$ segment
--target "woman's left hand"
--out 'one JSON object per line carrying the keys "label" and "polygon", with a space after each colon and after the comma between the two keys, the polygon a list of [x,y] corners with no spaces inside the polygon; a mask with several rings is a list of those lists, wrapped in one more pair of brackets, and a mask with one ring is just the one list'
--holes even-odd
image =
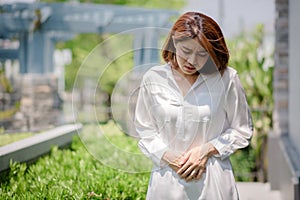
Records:
{"label": "woman's left hand", "polygon": [[202,146],[197,147],[193,148],[186,153],[180,163],[182,165],[178,171],[176,172],[179,176],[187,181],[189,181],[194,180],[192,179],[199,180],[200,179],[203,173],[205,173],[206,169],[206,164],[209,158],[212,154],[218,153],[218,152],[212,144],[208,143],[207,143]]}

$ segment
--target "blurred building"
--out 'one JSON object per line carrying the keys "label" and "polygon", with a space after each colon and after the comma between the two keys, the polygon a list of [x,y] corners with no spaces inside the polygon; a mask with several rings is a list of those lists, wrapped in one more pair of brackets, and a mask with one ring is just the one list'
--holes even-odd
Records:
{"label": "blurred building", "polygon": [[300,126],[298,119],[300,112],[300,95],[299,82],[300,66],[299,68],[300,58],[299,54],[300,50],[300,42],[299,38],[300,32],[300,26],[298,20],[300,16],[300,1],[296,0],[276,0],[276,12],[275,31],[276,35],[275,40],[275,50],[274,89],[274,97],[275,105],[273,117],[274,124],[273,132],[269,134],[269,149],[268,154],[269,162],[268,167],[269,181],[272,189],[280,191],[282,199],[300,199],[300,189],[299,185],[300,177],[300,132],[299,134]]}
{"label": "blurred building", "polygon": [[254,0],[250,1],[244,0],[213,0],[209,1],[201,0],[187,0],[187,4],[182,11],[199,11],[204,13],[210,16],[216,20],[220,24],[224,34],[226,38],[231,38],[243,32],[249,31],[253,31],[258,24],[263,24],[265,28],[265,33],[268,35],[274,35],[275,7],[274,0]]}
{"label": "blurred building", "polygon": [[[64,65],[70,62],[72,52],[61,51],[55,51],[56,42],[70,40],[77,34],[91,33],[96,34],[130,34],[133,38],[130,48],[133,52],[134,66],[141,66],[146,64],[159,62],[159,53],[158,40],[164,33],[170,22],[170,17],[179,15],[176,11],[157,9],[150,9],[110,5],[70,3],[20,3],[20,1],[25,2],[25,0],[0,1],[0,109],[0,127],[15,130],[39,130],[65,123],[62,113],[63,98],[60,93],[64,88]],[[93,86],[97,87],[99,79],[99,74],[106,67],[104,62],[90,61],[84,61],[85,65],[81,71],[86,75],[80,76],[88,86],[93,79]],[[6,80],[7,74],[13,74],[8,77],[16,79],[18,83],[13,87],[9,84],[1,89],[1,77]],[[94,99],[91,92],[91,96],[85,96],[80,99]],[[60,60],[61,55],[68,58]],[[2,64],[8,61],[13,64]],[[10,88],[16,88],[13,93]],[[86,102],[78,102],[83,105]],[[79,77],[77,73],[77,82]]]}

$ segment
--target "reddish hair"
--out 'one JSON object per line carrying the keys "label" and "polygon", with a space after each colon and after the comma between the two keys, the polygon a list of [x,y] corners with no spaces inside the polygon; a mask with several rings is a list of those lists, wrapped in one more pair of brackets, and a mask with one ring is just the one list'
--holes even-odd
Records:
{"label": "reddish hair", "polygon": [[174,44],[173,37],[175,41],[180,41],[191,38],[196,39],[203,48],[207,51],[222,75],[227,66],[229,59],[229,52],[224,38],[221,29],[217,23],[211,18],[201,13],[195,12],[187,12],[179,17],[173,26],[169,34],[162,50],[162,56],[165,62],[170,62],[174,66],[178,66],[175,54],[176,50]]}

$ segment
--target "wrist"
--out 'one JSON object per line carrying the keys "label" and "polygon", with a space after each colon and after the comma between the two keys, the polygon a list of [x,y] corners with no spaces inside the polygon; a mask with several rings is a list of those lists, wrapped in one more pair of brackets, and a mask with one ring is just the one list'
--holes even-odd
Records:
{"label": "wrist", "polygon": [[216,154],[218,154],[218,152],[216,148],[210,143],[207,143],[208,147],[208,149],[207,153],[208,157],[210,157]]}
{"label": "wrist", "polygon": [[167,151],[163,154],[162,158],[162,162],[163,161],[169,164],[168,153],[168,151]]}
{"label": "wrist", "polygon": [[172,166],[180,167],[180,164],[177,162],[179,162],[179,158],[178,154],[175,153],[171,151],[166,151],[163,155],[161,159],[163,159],[161,160],[167,164],[167,165]]}
{"label": "wrist", "polygon": [[174,157],[173,153],[171,151],[167,151],[163,154],[162,159],[162,160],[168,164],[169,164],[173,163]]}

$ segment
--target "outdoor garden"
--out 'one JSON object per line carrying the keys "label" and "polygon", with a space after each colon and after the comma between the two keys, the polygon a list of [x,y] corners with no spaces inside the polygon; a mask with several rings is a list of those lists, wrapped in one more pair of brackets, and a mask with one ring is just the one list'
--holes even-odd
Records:
{"label": "outdoor garden", "polygon": [[[0,174],[0,199],[138,199],[145,199],[151,165],[149,160],[141,156],[131,156],[141,154],[137,145],[138,140],[123,133],[111,114],[104,113],[97,123],[81,120],[86,116],[81,116],[79,122],[83,122],[83,129],[73,137],[71,147],[62,149],[53,146],[50,153],[40,158],[32,164],[18,163],[12,160],[10,164],[10,170]],[[272,127],[272,111],[273,107],[272,90],[273,56],[266,43],[263,25],[259,25],[252,32],[242,33],[236,38],[227,40],[231,57],[229,65],[237,70],[245,90],[252,113],[255,131],[249,147],[238,151],[231,157],[235,175],[237,181],[256,181],[265,182],[267,178],[267,162],[266,158],[267,144],[267,135]],[[72,62],[65,67],[65,87],[66,93],[72,93],[78,71],[83,61],[96,45],[106,40],[112,35],[80,34],[70,41],[57,43],[56,49],[72,49]],[[110,100],[116,83],[121,76],[133,66],[133,55],[128,53],[124,58],[112,63],[110,68],[99,82],[101,86],[101,92],[108,97],[102,106],[110,106]],[[157,0],[153,1],[113,0],[101,1],[94,0],[93,3],[108,3],[135,6],[142,6],[159,8],[178,9],[184,5],[184,1],[161,1]],[[0,146],[38,134],[37,132],[6,133],[5,128],[0,129]],[[2,69],[0,73],[0,84],[12,91]],[[0,110],[0,120],[11,114]],[[110,148],[111,144],[121,150],[129,153],[125,155],[121,153],[114,148]],[[97,132],[99,128],[103,133],[100,137]],[[118,48],[117,46],[112,46],[107,51]],[[123,168],[118,167],[121,161]],[[54,2],[49,0],[43,2]]]}

